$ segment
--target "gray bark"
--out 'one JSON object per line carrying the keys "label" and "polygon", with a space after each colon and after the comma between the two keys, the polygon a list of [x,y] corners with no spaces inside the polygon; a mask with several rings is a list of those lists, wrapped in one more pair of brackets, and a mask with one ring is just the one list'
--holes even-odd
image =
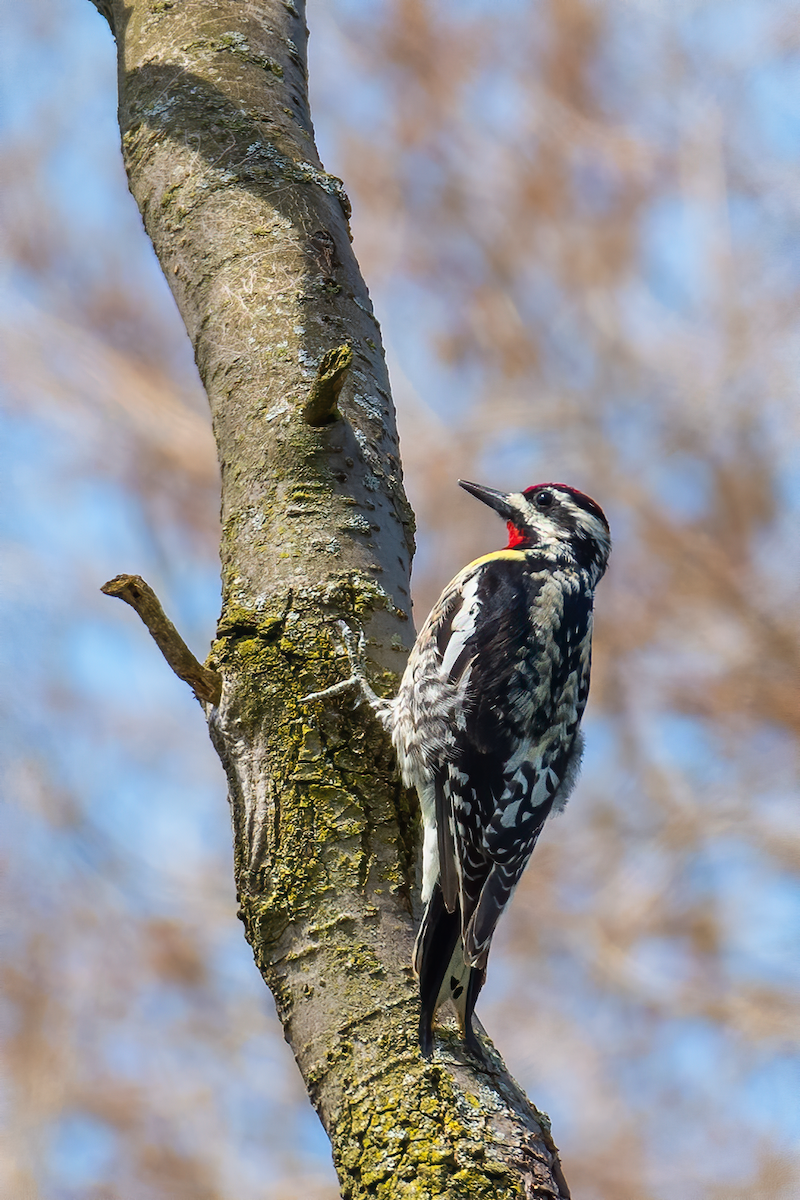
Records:
{"label": "gray bark", "polygon": [[415,800],[399,786],[391,746],[369,712],[339,698],[327,705],[302,703],[301,696],[341,679],[348,670],[332,635],[337,617],[364,631],[376,689],[392,692],[413,638],[408,595],[414,521],[403,492],[395,419],[378,326],[350,244],[347,200],[342,183],[325,172],[316,153],[307,99],[304,10],[291,0],[96,0],[118,40],[121,139],[130,186],[189,332],[209,399],[222,472],[222,614],[206,670],[222,678],[222,701],[201,700],[228,779],[240,916],[314,1104],[330,1137],[344,1197],[564,1197],[568,1195],[545,1118],[530,1105],[489,1045],[482,1065],[465,1056],[454,1028],[442,1032],[434,1062],[423,1062],[416,1046],[417,997],[410,969],[418,825]]}

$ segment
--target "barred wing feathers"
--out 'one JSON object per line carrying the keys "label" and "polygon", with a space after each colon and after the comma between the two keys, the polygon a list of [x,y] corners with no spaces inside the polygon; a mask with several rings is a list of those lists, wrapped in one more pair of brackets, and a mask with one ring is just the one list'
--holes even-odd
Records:
{"label": "barred wing feathers", "polygon": [[467,567],[446,590],[422,631],[397,698],[395,740],[406,783],[416,785],[422,801],[425,834],[423,894],[427,907],[414,954],[422,995],[421,1039],[430,1046],[430,1023],[436,1008],[450,995],[460,1013],[467,1037],[471,1038],[471,1012],[481,986],[494,929],[521,876],[549,813],[564,804],[577,773],[582,746],[578,727],[588,693],[591,608],[578,576],[553,570],[553,564],[513,550],[490,555]]}
{"label": "barred wing feathers", "polygon": [[440,680],[445,677],[449,711],[442,737],[444,752],[434,773],[443,891],[448,912],[453,910],[450,856],[454,854],[467,960],[483,967],[495,924],[521,875],[554,802],[566,800],[563,784],[573,782],[580,754],[577,731],[588,691],[588,647],[591,631],[591,612],[578,588],[557,577],[549,563],[537,570],[536,560],[514,551],[487,557],[467,569],[445,605],[431,613]]}

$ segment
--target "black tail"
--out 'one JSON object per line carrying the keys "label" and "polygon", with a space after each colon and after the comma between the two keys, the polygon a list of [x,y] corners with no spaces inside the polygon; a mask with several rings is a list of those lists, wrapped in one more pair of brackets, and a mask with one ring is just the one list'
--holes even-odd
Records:
{"label": "black tail", "polygon": [[462,1019],[465,1043],[469,1051],[480,1058],[481,1054],[481,1046],[477,1039],[472,1023],[473,1012],[480,992],[486,978],[486,970],[471,966],[466,992],[464,1011]]}
{"label": "black tail", "polygon": [[461,944],[461,918],[458,904],[452,913],[447,910],[441,888],[437,882],[429,900],[417,938],[414,953],[414,967],[419,979],[420,996],[419,1043],[422,1056],[429,1060],[433,1050],[432,1025],[437,1008],[448,998],[452,1000],[460,1017],[467,1046],[474,1053],[479,1053],[479,1046],[472,1025],[472,1014],[481,988],[485,979],[485,970],[465,966]]}
{"label": "black tail", "polygon": [[459,906],[451,913],[447,911],[440,886],[437,881],[427,906],[418,935],[414,955],[414,965],[419,978],[420,996],[419,1042],[422,1056],[427,1059],[431,1058],[433,1047],[432,1024],[450,962],[461,934],[461,920]]}

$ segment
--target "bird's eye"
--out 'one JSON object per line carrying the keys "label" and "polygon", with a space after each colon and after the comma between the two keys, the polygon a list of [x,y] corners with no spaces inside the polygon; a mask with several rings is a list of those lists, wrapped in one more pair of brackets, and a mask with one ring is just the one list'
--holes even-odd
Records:
{"label": "bird's eye", "polygon": [[552,492],[546,490],[538,492],[535,497],[535,504],[541,509],[546,509],[552,506],[554,502],[554,496]]}

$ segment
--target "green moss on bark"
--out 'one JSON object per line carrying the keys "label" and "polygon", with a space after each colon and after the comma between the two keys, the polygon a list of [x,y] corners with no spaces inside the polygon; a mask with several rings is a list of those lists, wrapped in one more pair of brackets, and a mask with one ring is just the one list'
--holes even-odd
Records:
{"label": "green moss on bark", "polygon": [[[230,603],[226,607],[209,660],[225,679],[231,705],[228,719],[244,738],[264,742],[268,748],[263,770],[273,797],[272,820],[264,820],[262,857],[241,872],[240,897],[250,916],[257,917],[258,937],[269,943],[278,939],[288,923],[304,919],[338,890],[365,889],[380,857],[383,887],[412,891],[417,822],[414,807],[397,780],[394,758],[387,736],[376,721],[365,720],[353,710],[353,701],[330,709],[317,703],[305,704],[297,696],[338,681],[349,668],[338,647],[334,629],[323,621],[326,611],[343,611],[356,628],[379,605],[391,603],[378,585],[348,577],[334,579],[322,595],[314,589],[258,612]],[[233,804],[238,839],[248,840],[246,797]],[[375,683],[390,692],[397,686],[397,676],[383,671]],[[395,835],[399,821],[408,825],[397,844]],[[258,896],[250,894],[257,880]]]}
{"label": "green moss on bark", "polygon": [[[519,1164],[508,1164],[500,1120],[510,1115],[501,1097],[488,1087],[480,1098],[463,1093],[446,1067],[421,1062],[409,1070],[408,1060],[397,1060],[404,1046],[384,1038],[380,1048],[389,1066],[378,1082],[355,1091],[332,1133],[334,1156],[344,1183],[344,1200],[468,1200],[503,1200],[532,1195],[548,1196],[548,1191],[527,1192],[520,1178]],[[548,1167],[542,1159],[543,1178]]]}

